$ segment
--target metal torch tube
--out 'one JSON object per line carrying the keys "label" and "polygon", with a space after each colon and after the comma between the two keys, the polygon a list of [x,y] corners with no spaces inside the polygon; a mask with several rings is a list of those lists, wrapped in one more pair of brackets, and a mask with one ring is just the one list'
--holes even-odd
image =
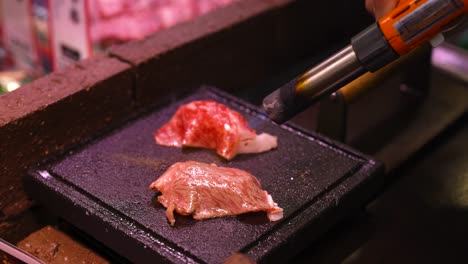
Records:
{"label": "metal torch tube", "polygon": [[301,76],[299,77],[298,84],[295,91],[306,96],[313,101],[320,99],[325,95],[330,94],[337,90],[345,84],[366,72],[357,57],[351,45],[349,45],[327,60],[313,68]]}
{"label": "metal torch tube", "polygon": [[351,45],[349,45],[328,59],[314,67],[310,70],[272,93],[266,97],[263,102],[263,106],[271,119],[278,123],[282,123],[288,120],[298,113],[303,111],[310,105],[315,102],[339,89],[344,85],[366,72],[357,57]]}

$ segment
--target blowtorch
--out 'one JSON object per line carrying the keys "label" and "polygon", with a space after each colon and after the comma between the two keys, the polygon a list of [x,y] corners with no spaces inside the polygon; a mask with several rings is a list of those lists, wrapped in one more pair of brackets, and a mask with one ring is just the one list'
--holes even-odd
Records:
{"label": "blowtorch", "polygon": [[271,119],[280,124],[288,120],[325,96],[329,95],[338,90],[343,86],[369,71],[374,72],[426,42],[441,43],[444,39],[441,33],[457,19],[468,13],[468,0],[407,0],[400,1],[396,8],[373,24],[353,37],[350,44],[332,56],[298,77],[287,83],[263,99],[263,106]]}

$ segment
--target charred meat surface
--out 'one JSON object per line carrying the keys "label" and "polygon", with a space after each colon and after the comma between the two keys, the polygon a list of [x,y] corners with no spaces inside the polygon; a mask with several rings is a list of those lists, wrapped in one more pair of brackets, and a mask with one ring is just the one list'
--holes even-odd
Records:
{"label": "charred meat surface", "polygon": [[182,106],[177,110],[172,119],[157,131],[154,136],[157,144],[166,146],[181,147],[185,146],[207,148],[216,150],[218,154],[228,160],[233,159],[237,154],[246,153],[258,153],[268,151],[277,147],[277,137],[264,133],[257,135],[255,130],[250,127],[242,115],[224,105],[211,100],[201,100],[192,102]]}
{"label": "charred meat surface", "polygon": [[251,174],[245,171],[234,168],[220,167],[214,164],[209,164],[192,161],[175,163],[158,179],[148,187],[163,194],[158,197],[158,201],[166,208],[166,215],[171,225],[175,225],[174,210],[182,215],[188,215],[193,214],[194,219],[199,220],[225,216],[232,216],[250,212],[266,211],[268,218],[272,221],[277,221],[283,217],[283,209],[278,206],[267,192],[262,189],[259,181]]}

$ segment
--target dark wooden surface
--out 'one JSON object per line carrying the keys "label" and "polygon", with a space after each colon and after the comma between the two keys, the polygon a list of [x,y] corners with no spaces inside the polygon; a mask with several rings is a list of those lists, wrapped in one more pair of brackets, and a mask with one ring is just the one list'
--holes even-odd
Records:
{"label": "dark wooden surface", "polygon": [[313,244],[296,259],[299,263],[458,263],[465,263],[468,258],[468,224],[468,139],[468,83],[455,81],[443,73],[436,73],[431,80],[432,90],[425,106],[413,110],[419,112],[418,116],[405,132],[394,138],[389,146],[380,150],[377,154],[390,168],[385,189],[361,214],[353,216],[338,225],[321,240]]}
{"label": "dark wooden surface", "polygon": [[26,237],[18,243],[18,247],[22,250],[37,257],[46,263],[54,264],[67,263],[73,263],[106,264],[110,263],[106,259],[92,251],[82,244],[65,233],[51,226],[46,226]]}
{"label": "dark wooden surface", "polygon": [[468,258],[466,247],[468,243],[468,194],[467,190],[468,182],[468,154],[466,150],[468,146],[468,118],[466,115],[431,144],[402,167],[388,176],[396,178],[379,197],[369,206],[365,212],[346,221],[337,226],[320,241],[309,246],[309,250],[296,259],[298,263],[459,263],[465,263]]}
{"label": "dark wooden surface", "polygon": [[29,229],[31,225],[24,226],[29,220],[23,223],[21,216],[29,207],[31,203],[23,191],[22,186],[22,177],[25,173],[28,166],[38,161],[61,151],[72,142],[78,142],[104,128],[122,119],[132,111],[132,94],[131,90],[132,78],[130,66],[115,59],[102,56],[97,56],[91,59],[85,60],[62,71],[53,73],[26,85],[12,92],[0,96],[0,108],[2,112],[0,116],[0,237],[13,241],[17,239],[22,227]]}

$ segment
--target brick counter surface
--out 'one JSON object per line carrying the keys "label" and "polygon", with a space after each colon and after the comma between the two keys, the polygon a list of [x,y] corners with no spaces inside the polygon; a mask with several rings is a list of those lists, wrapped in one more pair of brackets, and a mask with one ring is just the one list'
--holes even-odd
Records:
{"label": "brick counter surface", "polygon": [[10,226],[4,223],[12,220],[24,211],[30,205],[22,189],[21,180],[28,166],[44,158],[62,151],[65,147],[91,136],[95,132],[119,120],[126,112],[130,112],[132,107],[132,78],[130,66],[115,59],[101,56],[83,61],[63,71],[53,73],[24,86],[13,92],[0,96],[0,159],[0,221],[4,222],[0,227],[0,236],[4,237],[2,226]]}

